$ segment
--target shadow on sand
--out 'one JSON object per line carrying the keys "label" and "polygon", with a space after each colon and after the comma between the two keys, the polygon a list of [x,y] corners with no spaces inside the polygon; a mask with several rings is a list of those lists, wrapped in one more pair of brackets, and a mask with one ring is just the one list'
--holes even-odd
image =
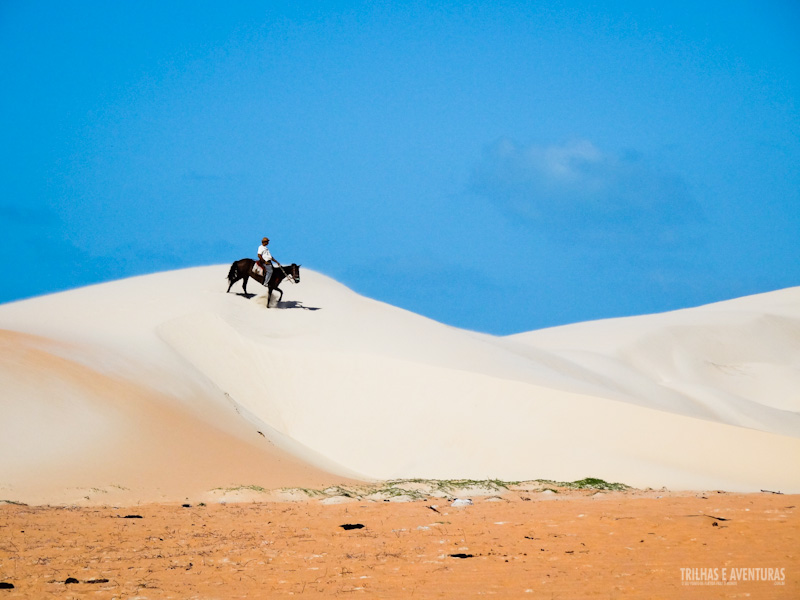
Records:
{"label": "shadow on sand", "polygon": [[[273,308],[284,309],[299,309],[313,311],[321,310],[321,307],[311,307],[303,305],[301,301],[282,301],[274,305]],[[249,300],[257,296],[259,294],[252,293],[236,292],[235,295]]]}
{"label": "shadow on sand", "polygon": [[321,309],[321,307],[313,307],[303,306],[302,302],[296,301],[282,301],[277,303],[276,308],[285,309],[300,309],[312,311],[316,311]]}

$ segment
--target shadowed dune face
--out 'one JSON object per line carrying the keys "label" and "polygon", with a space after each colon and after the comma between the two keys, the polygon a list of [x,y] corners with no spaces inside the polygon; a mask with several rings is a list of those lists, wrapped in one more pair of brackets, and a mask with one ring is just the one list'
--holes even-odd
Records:
{"label": "shadowed dune face", "polygon": [[265,487],[296,486],[317,486],[344,480],[314,467],[271,444],[255,427],[238,417],[233,407],[201,395],[178,399],[63,357],[70,348],[64,343],[0,329],[0,374],[4,387],[2,398],[3,419],[0,423],[0,498],[9,499],[22,495],[29,503],[37,498],[106,501],[133,495],[139,500],[177,499],[183,495],[200,494],[213,488],[253,483]]}

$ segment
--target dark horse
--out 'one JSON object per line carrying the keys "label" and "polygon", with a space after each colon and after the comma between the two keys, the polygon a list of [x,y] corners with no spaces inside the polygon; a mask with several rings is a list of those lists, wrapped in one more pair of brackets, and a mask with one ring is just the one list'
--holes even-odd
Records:
{"label": "dark horse", "polygon": [[[249,277],[264,285],[264,273],[259,274],[254,272],[253,268],[256,262],[253,259],[245,258],[232,263],[227,277],[229,282],[228,292],[236,281],[243,279],[243,292],[247,294],[246,287]],[[273,290],[280,292],[279,303],[284,292],[278,287],[285,277],[298,284],[300,280],[299,267],[296,263],[288,266],[274,268],[268,284],[268,294],[267,307],[269,308],[271,297]]]}

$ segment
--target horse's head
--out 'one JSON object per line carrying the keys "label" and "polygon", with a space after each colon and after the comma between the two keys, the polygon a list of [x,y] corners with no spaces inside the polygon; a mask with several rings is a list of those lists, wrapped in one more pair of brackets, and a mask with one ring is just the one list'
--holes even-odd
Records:
{"label": "horse's head", "polygon": [[290,266],[288,275],[294,283],[300,283],[300,273],[299,269],[300,265],[294,264],[294,263]]}

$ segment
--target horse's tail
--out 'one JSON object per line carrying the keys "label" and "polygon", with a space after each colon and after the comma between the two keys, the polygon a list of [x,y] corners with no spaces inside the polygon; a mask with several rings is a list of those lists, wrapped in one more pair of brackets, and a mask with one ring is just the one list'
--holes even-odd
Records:
{"label": "horse's tail", "polygon": [[227,276],[229,283],[233,284],[232,283],[239,279],[238,268],[238,263],[234,262],[231,266],[229,272]]}

